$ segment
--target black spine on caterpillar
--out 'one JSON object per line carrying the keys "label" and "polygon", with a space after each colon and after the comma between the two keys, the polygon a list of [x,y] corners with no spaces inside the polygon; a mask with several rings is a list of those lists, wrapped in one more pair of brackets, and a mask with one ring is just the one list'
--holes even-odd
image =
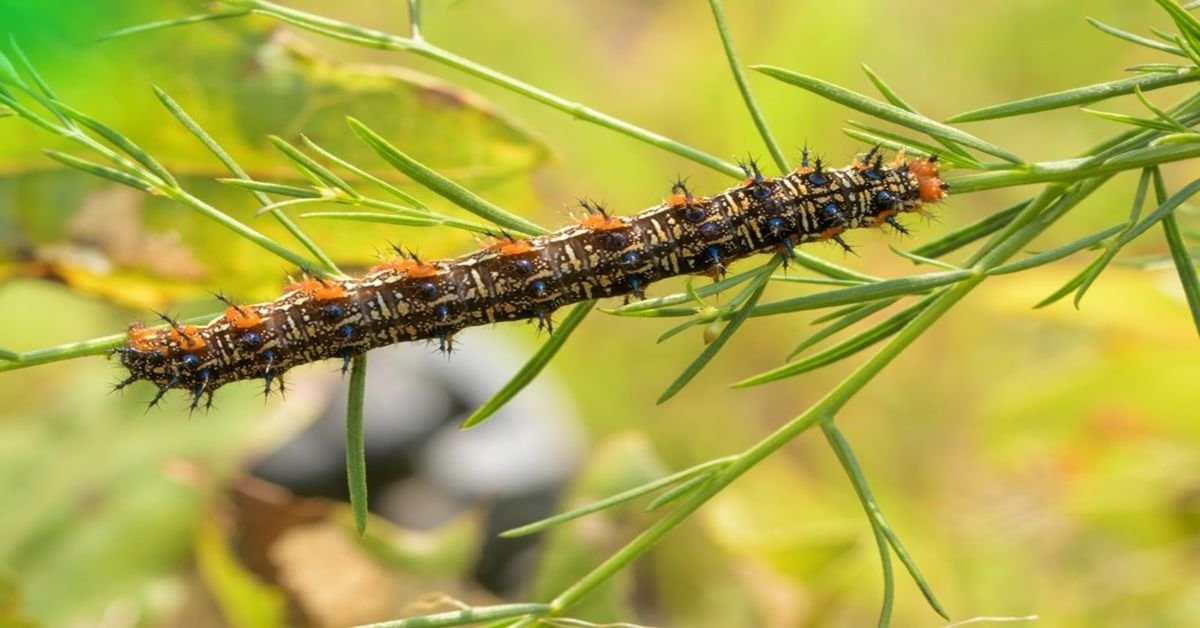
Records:
{"label": "black spine on caterpillar", "polygon": [[381,264],[360,279],[306,279],[290,284],[282,297],[270,302],[240,306],[230,302],[224,315],[203,326],[173,324],[166,328],[130,327],[128,346],[117,351],[131,375],[122,384],[145,378],[163,391],[182,388],[193,396],[193,404],[225,383],[247,379],[266,379],[266,391],[289,367],[330,357],[345,360],[373,348],[404,341],[434,340],[447,349],[454,334],[463,328],[504,321],[532,320],[547,328],[555,309],[589,299],[631,295],[640,299],[649,283],[683,274],[721,275],[729,263],[753,254],[786,249],[806,242],[833,240],[846,247],[839,234],[850,229],[888,225],[905,233],[895,217],[941,199],[946,187],[938,175],[936,159],[892,162],[886,166],[875,150],[846,168],[828,170],[817,160],[781,177],[765,177],[753,163],[746,165],[744,182],[710,197],[695,196],[681,180],[663,203],[631,216],[616,217],[594,203],[583,202],[589,214],[577,223],[546,235],[523,240],[504,235],[495,244],[457,259],[427,262],[408,254]]}

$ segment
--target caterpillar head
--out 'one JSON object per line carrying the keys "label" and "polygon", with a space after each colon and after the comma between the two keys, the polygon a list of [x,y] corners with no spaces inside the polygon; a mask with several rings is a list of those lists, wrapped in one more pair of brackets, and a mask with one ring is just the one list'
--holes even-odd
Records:
{"label": "caterpillar head", "polygon": [[177,326],[165,329],[147,328],[138,323],[129,326],[129,344],[118,351],[123,365],[130,371],[131,380],[148,380],[162,389],[173,388],[193,389],[208,383],[203,356],[208,345],[202,333],[194,326]]}
{"label": "caterpillar head", "polygon": [[917,179],[921,203],[927,203],[937,202],[945,196],[945,192],[950,186],[939,177],[938,158],[934,156],[927,159],[918,159],[908,162],[907,166],[909,170]]}

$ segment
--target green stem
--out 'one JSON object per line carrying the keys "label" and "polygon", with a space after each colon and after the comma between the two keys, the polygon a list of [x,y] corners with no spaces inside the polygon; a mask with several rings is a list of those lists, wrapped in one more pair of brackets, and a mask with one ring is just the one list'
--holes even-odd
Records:
{"label": "green stem", "polygon": [[1087,157],[1051,162],[1034,163],[1022,168],[983,172],[947,178],[953,192],[964,193],[1036,183],[1055,182],[1073,182],[1102,175],[1143,168],[1175,161],[1187,160],[1200,156],[1200,142],[1152,147],[1129,151],[1101,163],[1094,163],[1094,159]]}
{"label": "green stem", "polygon": [[314,265],[310,260],[295,252],[281,245],[273,240],[222,212],[182,189],[164,190],[165,195],[197,211],[203,215],[281,258],[308,272],[314,271]]}
{"label": "green stem", "polygon": [[710,5],[720,38],[724,48],[735,82],[758,131],[780,172],[785,173],[790,170],[790,164],[775,139],[751,91],[744,71],[735,51],[722,6],[721,0],[709,0]]}
{"label": "green stem", "polygon": [[877,543],[881,539],[887,543],[881,544],[880,553],[884,573],[885,589],[885,600],[880,619],[879,626],[886,626],[890,620],[890,602],[893,592],[890,557],[888,546],[890,544],[922,592],[929,604],[945,619],[950,619],[948,614],[937,599],[896,535],[882,514],[850,445],[834,422],[830,420],[821,424],[823,433],[850,480],[872,527]]}
{"label": "green stem", "polygon": [[578,103],[564,98],[445,50],[423,39],[410,38],[355,26],[262,0],[234,0],[226,3],[253,9],[257,13],[281,19],[311,31],[362,45],[368,45],[387,50],[400,50],[410,52],[471,75],[580,119],[615,131],[632,138],[663,149],[710,168],[734,177],[742,177],[742,172],[736,165],[676,141]]}
{"label": "green stem", "polygon": [[365,454],[364,403],[367,368],[367,358],[364,353],[353,358],[350,379],[346,424],[346,459],[348,486],[351,507],[357,532],[361,536],[365,534],[368,514],[368,501]]}
{"label": "green stem", "polygon": [[[241,180],[249,180],[250,176],[216,140],[209,134],[172,98],[161,88],[154,86],[155,94],[172,115],[208,149],[228,170]],[[323,265],[326,270],[335,275],[341,274],[337,266],[309,236],[284,213],[276,209],[271,209],[272,216]],[[263,207],[272,205],[272,201],[262,191],[252,190],[252,193]]]}

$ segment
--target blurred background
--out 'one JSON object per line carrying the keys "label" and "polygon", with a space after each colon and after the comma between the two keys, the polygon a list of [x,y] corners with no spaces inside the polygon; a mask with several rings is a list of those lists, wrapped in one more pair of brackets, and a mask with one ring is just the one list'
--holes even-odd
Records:
{"label": "blurred background", "polygon": [[[813,314],[754,319],[685,391],[660,407],[654,400],[703,347],[700,328],[656,345],[672,321],[618,318],[594,312],[535,386],[482,428],[459,433],[456,423],[503,384],[543,340],[530,325],[469,329],[450,360],[423,344],[378,351],[372,359],[367,440],[374,516],[367,539],[357,539],[344,502],[341,422],[345,385],[334,364],[313,364],[290,374],[288,398],[263,401],[257,383],[223,387],[212,412],[189,414],[182,396],[146,412],[153,389],[141,385],[110,395],[121,369],[99,357],[0,374],[0,624],[34,626],[346,625],[475,604],[550,599],[655,520],[639,503],[594,515],[532,540],[498,543],[495,532],[599,498],[703,461],[741,451],[808,407],[865,357],[766,387],[733,391],[727,384],[778,365],[812,330]],[[1090,261],[1090,253],[983,284],[846,407],[840,420],[888,517],[953,618],[1037,615],[1053,626],[1188,626],[1200,624],[1200,353],[1174,269],[1129,265],[1167,252],[1155,229],[1125,250],[1081,304],[1031,308]],[[353,114],[415,157],[511,211],[553,228],[567,222],[576,197],[589,196],[624,214],[656,204],[679,174],[704,193],[730,184],[717,173],[420,59],[329,42],[259,18],[204,24],[95,44],[103,32],[199,10],[190,2],[0,0],[0,31],[11,32],[62,99],[137,140],[204,199],[284,242],[287,234],[255,211],[252,197],[212,181],[226,174],[154,99],[151,84],[168,91],[258,179],[282,181],[294,173],[266,138],[305,135],[448,212],[448,204],[395,175],[348,132],[342,117]],[[0,348],[22,351],[111,334],[163,307],[184,316],[217,311],[209,289],[246,301],[271,299],[292,267],[183,208],[58,167],[40,149],[67,147],[26,122],[0,118]],[[874,541],[851,487],[821,436],[807,433],[739,481],[572,613],[590,621],[672,626],[861,626],[874,622],[883,590]],[[779,2],[740,0],[725,7],[742,61],[786,67],[870,94],[865,62],[923,113],[938,118],[994,103],[1121,77],[1125,67],[1163,59],[1092,29],[1084,15],[1142,34],[1172,26],[1154,2],[1121,0],[983,3]],[[729,160],[767,155],[734,88],[706,3],[694,0],[633,1],[427,2],[424,32],[433,43],[523,80]],[[807,251],[877,276],[909,275],[914,268],[887,248],[929,241],[1028,196],[1032,188],[950,197],[929,222],[911,221],[912,240],[875,232],[849,233],[856,255],[818,244]],[[787,147],[811,146],[836,165],[866,148],[841,134],[844,119],[862,116],[752,73],[750,81],[778,139]],[[1070,109],[967,127],[1031,161],[1067,158],[1123,129]],[[465,233],[314,220],[302,224],[345,269],[367,268],[391,241],[433,257],[458,255],[479,245]],[[1127,216],[1135,178],[1124,175],[1061,221],[1039,244],[1043,250],[1115,223]],[[373,0],[287,4],[389,32],[406,33],[404,3]],[[896,626],[942,626],[897,564]],[[1167,169],[1175,188],[1198,174],[1195,163]],[[800,294],[808,287],[772,285],[767,299]],[[1134,113],[1134,103],[1117,101],[1096,108]],[[677,292],[678,281],[653,286],[653,296]],[[1162,107],[1184,92],[1154,92]]]}

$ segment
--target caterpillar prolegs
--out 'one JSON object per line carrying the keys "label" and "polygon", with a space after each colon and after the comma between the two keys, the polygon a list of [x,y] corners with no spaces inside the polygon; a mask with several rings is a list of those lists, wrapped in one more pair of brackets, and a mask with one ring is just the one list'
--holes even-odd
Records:
{"label": "caterpillar prolegs", "polygon": [[649,283],[683,274],[721,275],[728,263],[758,253],[783,250],[811,241],[833,240],[847,248],[839,234],[849,229],[887,225],[906,232],[895,217],[941,199],[947,186],[939,177],[936,158],[905,161],[901,156],[887,165],[874,149],[847,167],[832,170],[805,158],[799,168],[782,177],[765,177],[753,163],[744,166],[746,177],[740,184],[710,196],[694,196],[683,182],[675,183],[667,200],[634,215],[614,216],[595,204],[583,203],[589,214],[576,224],[542,236],[521,239],[505,236],[490,246],[456,259],[426,261],[407,254],[377,265],[360,278],[314,279],[292,282],[275,301],[245,305],[229,302],[224,315],[202,326],[171,324],[164,328],[130,327],[128,345],[117,350],[130,375],[119,387],[147,379],[161,389],[151,405],[174,387],[191,393],[193,408],[224,383],[262,378],[268,391],[282,372],[300,364],[331,358],[347,359],[379,346],[424,339],[446,344],[462,328],[498,322],[533,319],[546,326],[556,308],[591,299],[629,294],[640,299]]}

